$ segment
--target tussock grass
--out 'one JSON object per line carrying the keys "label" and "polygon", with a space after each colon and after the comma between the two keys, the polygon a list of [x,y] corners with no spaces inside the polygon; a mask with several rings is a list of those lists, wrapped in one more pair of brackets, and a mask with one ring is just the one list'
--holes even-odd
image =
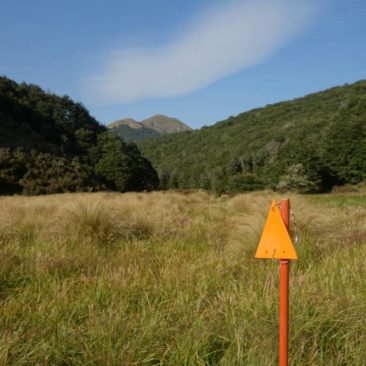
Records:
{"label": "tussock grass", "polygon": [[[273,193],[262,192],[219,198],[203,192],[156,192],[119,194],[111,193],[54,195],[41,197],[1,197],[0,242],[0,365],[277,365],[278,262],[253,260],[254,254]],[[300,238],[297,250],[300,260],[291,264],[290,365],[366,365],[366,281],[366,217],[365,196],[359,193],[318,196],[291,196]]]}

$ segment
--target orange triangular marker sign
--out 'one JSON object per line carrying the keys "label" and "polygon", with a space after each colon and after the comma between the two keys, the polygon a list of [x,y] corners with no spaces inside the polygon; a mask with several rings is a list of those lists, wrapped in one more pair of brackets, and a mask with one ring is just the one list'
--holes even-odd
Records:
{"label": "orange triangular marker sign", "polygon": [[290,237],[275,200],[273,200],[263,231],[256,253],[255,258],[284,259],[298,259],[297,255]]}

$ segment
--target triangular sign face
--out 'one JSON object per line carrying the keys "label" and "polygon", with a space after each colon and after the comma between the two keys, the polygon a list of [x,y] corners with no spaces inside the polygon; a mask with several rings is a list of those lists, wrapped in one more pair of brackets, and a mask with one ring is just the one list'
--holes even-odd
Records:
{"label": "triangular sign face", "polygon": [[273,200],[264,228],[256,253],[255,258],[282,259],[298,259],[297,255],[290,237],[275,200]]}

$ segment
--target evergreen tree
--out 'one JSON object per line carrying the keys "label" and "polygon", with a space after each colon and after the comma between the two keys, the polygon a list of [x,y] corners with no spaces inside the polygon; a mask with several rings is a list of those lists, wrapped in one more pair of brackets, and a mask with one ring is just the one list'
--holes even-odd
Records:
{"label": "evergreen tree", "polygon": [[157,188],[159,182],[157,174],[148,161],[142,157],[138,150],[136,145],[132,143],[127,144],[119,137],[109,132],[100,135],[98,139],[99,158],[95,168],[96,172],[104,179],[108,187],[123,192],[128,191],[134,191],[149,190]]}

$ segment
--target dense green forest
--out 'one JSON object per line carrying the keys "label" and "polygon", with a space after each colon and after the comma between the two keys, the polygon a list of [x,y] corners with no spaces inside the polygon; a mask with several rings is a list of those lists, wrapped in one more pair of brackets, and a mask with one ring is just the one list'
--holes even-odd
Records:
{"label": "dense green forest", "polygon": [[[161,188],[200,188],[214,190],[219,193],[228,192],[239,192],[264,188],[291,189],[303,192],[321,192],[330,190],[334,185],[355,184],[366,179],[366,81],[334,88],[291,101],[283,102],[247,112],[198,130],[163,136],[144,141],[137,146],[133,143],[127,143],[98,123],[80,103],[76,103],[66,96],[61,97],[44,91],[38,86],[24,83],[19,84],[5,77],[0,77],[0,194],[37,194],[97,190],[138,191],[158,188],[159,179],[149,160],[159,173]],[[141,156],[139,149],[143,151],[145,157]]]}
{"label": "dense green forest", "polygon": [[158,177],[147,158],[142,157],[136,145],[132,143],[126,143],[119,137],[111,133],[93,118],[82,104],[74,102],[67,96],[62,97],[43,91],[39,86],[23,83],[19,84],[5,77],[0,77],[0,194],[38,194],[97,190],[138,191],[152,189],[158,187]]}
{"label": "dense green forest", "polygon": [[138,144],[144,155],[158,171],[163,188],[199,188],[210,189],[220,192],[237,192],[264,188],[291,189],[303,192],[321,192],[330,190],[334,185],[354,184],[366,179],[366,81],[360,81],[354,84],[337,87],[301,98],[272,105],[250,111],[217,123],[211,127],[204,127],[199,130],[191,131],[151,139]]}

